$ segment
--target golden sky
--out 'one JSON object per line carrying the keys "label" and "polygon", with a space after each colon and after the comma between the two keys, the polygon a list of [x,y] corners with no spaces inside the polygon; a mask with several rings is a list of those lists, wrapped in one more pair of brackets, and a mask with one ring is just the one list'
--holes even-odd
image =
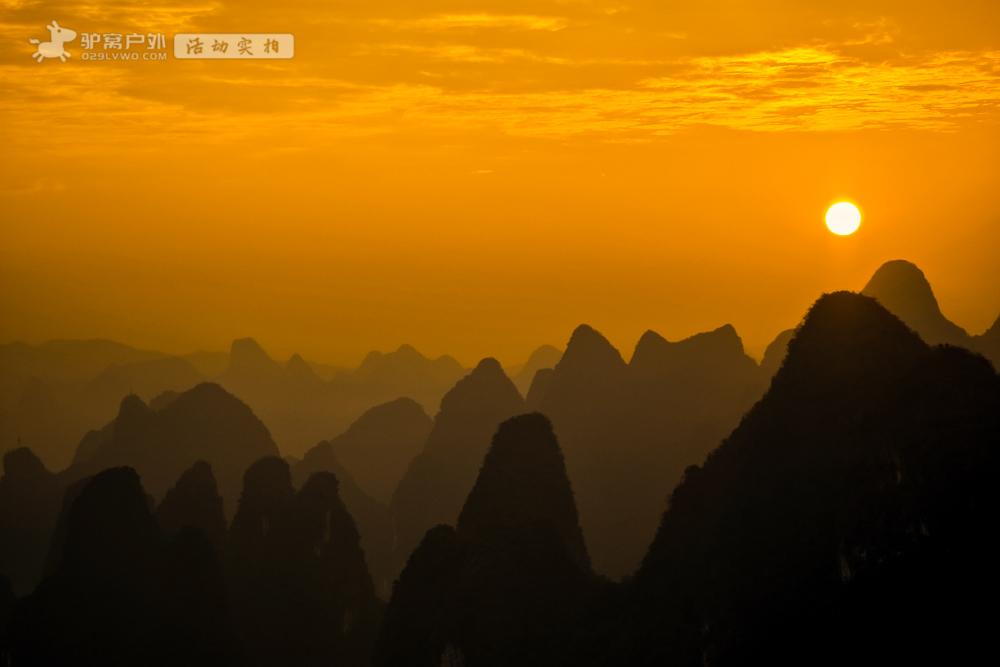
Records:
{"label": "golden sky", "polygon": [[[906,257],[925,269],[949,318],[978,334],[1000,314],[1000,4],[994,0],[952,0],[946,3],[896,0],[746,1],[446,0],[94,2],[0,0],[0,341],[100,336],[173,352],[225,348],[231,338],[252,335],[280,357],[296,350],[319,361],[357,362],[366,351],[411,343],[428,354],[451,353],[467,364],[487,354],[515,363],[540,343],[563,344],[576,323],[592,323],[628,354],[644,329],[677,338],[732,322],[755,354],[780,330],[793,325],[822,290],[860,287],[883,260]],[[28,37],[45,38],[51,19],[80,32],[162,32],[226,32],[294,33],[297,57],[278,61],[83,62],[80,40],[69,44],[70,62],[33,62]],[[857,235],[838,239],[822,226],[825,208],[842,197],[858,202],[866,218]]]}

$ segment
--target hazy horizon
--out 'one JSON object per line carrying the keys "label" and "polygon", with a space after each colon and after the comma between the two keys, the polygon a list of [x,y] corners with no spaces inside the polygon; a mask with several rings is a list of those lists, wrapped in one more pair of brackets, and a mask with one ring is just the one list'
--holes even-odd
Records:
{"label": "hazy horizon", "polygon": [[[3,3],[0,9],[4,98],[0,106],[0,134],[6,158],[0,168],[0,340],[103,337],[171,353],[225,349],[232,338],[250,335],[279,358],[294,351],[324,363],[356,363],[368,351],[409,343],[431,356],[448,353],[467,365],[486,355],[517,364],[540,343],[563,345],[574,325],[587,321],[627,353],[646,328],[675,339],[732,322],[755,357],[825,290],[859,288],[883,261],[904,257],[924,269],[948,318],[977,334],[1000,314],[1000,229],[998,69],[1000,5],[969,1],[927,8],[891,1],[856,3],[701,3],[691,8],[664,8],[657,3],[443,1],[411,5],[394,0],[329,7],[306,3],[273,8],[266,3],[196,2],[184,5],[126,2]],[[80,31],[266,30],[296,35],[295,59],[234,62],[172,60],[117,64],[76,59],[35,63],[28,44],[53,18]],[[822,224],[824,211],[839,198],[857,202],[865,220],[852,237],[833,237]]]}

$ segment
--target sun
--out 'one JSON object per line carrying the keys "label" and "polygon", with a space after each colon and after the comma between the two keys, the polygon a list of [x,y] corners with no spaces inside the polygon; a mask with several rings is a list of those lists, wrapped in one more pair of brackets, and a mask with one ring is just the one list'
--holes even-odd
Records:
{"label": "sun", "polygon": [[857,206],[849,202],[843,201],[834,204],[827,210],[825,218],[828,229],[833,233],[840,236],[847,236],[856,232],[860,226],[861,222],[861,213]]}

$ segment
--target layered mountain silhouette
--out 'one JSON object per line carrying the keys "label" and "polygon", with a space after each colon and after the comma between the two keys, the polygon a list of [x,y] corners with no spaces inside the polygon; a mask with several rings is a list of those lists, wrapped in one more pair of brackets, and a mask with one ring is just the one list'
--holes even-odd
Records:
{"label": "layered mountain silhouette", "polygon": [[369,661],[381,611],[365,561],[354,522],[338,495],[338,481],[332,473],[313,473],[298,492],[293,489],[289,465],[279,457],[262,458],[247,470],[238,510],[228,536],[226,550],[226,570],[232,595],[235,624],[251,665],[366,665]]}
{"label": "layered mountain silhouette", "polygon": [[168,541],[163,538],[149,509],[146,496],[136,472],[128,467],[105,470],[82,485],[61,521],[66,530],[53,571],[35,591],[16,605],[10,627],[12,664],[33,665],[226,665],[239,663],[239,653],[229,623],[224,581],[213,548],[199,531],[184,531]]}
{"label": "layered mountain silhouette", "polygon": [[554,368],[562,356],[562,351],[550,345],[543,345],[532,352],[526,362],[520,366],[511,369],[510,376],[515,385],[523,396],[527,395],[537,373],[542,370]]}
{"label": "layered mountain silhouette", "polygon": [[560,663],[568,634],[594,595],[597,583],[590,573],[589,562],[561,452],[548,420],[538,413],[512,418],[500,425],[474,485],[462,509],[456,529],[442,525],[429,530],[405,567],[394,589],[378,644],[375,665],[411,665],[544,665]]}
{"label": "layered mountain silhouette", "polygon": [[369,408],[407,396],[431,412],[437,409],[441,396],[466,372],[449,356],[429,360],[407,344],[392,353],[371,352],[357,369],[346,369],[310,362],[295,353],[285,362],[274,361],[253,338],[235,339],[228,352],[201,352],[179,356],[138,349],[110,341],[53,341],[39,345],[13,343],[0,345],[0,452],[18,447],[20,442],[31,447],[49,468],[57,471],[69,465],[81,436],[114,418],[123,396],[135,393],[147,403],[166,393],[181,393],[207,380],[217,382],[248,404],[267,425],[284,452],[300,457],[313,444],[341,432]]}
{"label": "layered mountain silhouette", "polygon": [[633,585],[632,613],[620,615],[631,639],[617,646],[621,663],[717,664],[887,662],[898,664],[967,661],[989,641],[988,618],[971,612],[974,597],[988,599],[998,590],[994,565],[990,561],[988,526],[1000,505],[994,482],[1000,451],[1000,379],[985,360],[959,348],[931,347],[870,297],[848,293],[826,295],[815,304],[789,345],[788,356],[765,396],[705,463],[687,469]]}
{"label": "layered mountain silhouette", "polygon": [[674,343],[648,331],[640,340],[629,364],[603,336],[585,324],[575,330],[562,358],[551,374],[539,375],[530,392],[529,408],[540,410],[552,420],[563,447],[595,570],[617,578],[633,572],[653,536],[669,491],[687,466],[699,462],[738,423],[741,416],[761,395],[767,382],[757,364],[745,354],[736,331],[730,325]]}
{"label": "layered mountain silhouette", "polygon": [[400,398],[393,401],[376,406],[368,410],[349,426],[345,432],[329,441],[329,445],[336,457],[351,473],[357,483],[368,493],[378,501],[387,504],[411,460],[420,452],[430,433],[433,423],[419,403],[409,398]]}
{"label": "layered mountain silhouette", "polygon": [[147,399],[166,390],[187,390],[203,378],[187,361],[155,352],[140,350],[109,341],[89,341],[53,341],[35,346],[18,343],[0,345],[0,451],[16,447],[19,440],[32,449],[50,469],[59,470],[69,464],[75,445],[84,433],[113,418],[123,395],[136,392]]}
{"label": "layered mountain silhouette", "polygon": [[410,463],[392,498],[391,507],[395,522],[397,567],[401,566],[429,529],[438,524],[455,522],[465,500],[475,481],[480,464],[498,424],[523,410],[524,401],[497,361],[489,357],[481,361],[474,370],[458,382],[444,397],[430,433],[422,450]]}
{"label": "layered mountain silhouette", "polygon": [[97,434],[84,439],[80,449],[88,448],[89,456],[81,456],[63,475],[66,480],[79,479],[107,468],[126,465],[135,468],[142,476],[145,489],[159,499],[185,470],[201,459],[210,464],[228,512],[232,512],[239,493],[243,473],[250,464],[262,457],[277,455],[278,451],[267,429],[248,406],[216,384],[204,383],[174,397],[156,411],[134,395],[125,398],[113,423]]}
{"label": "layered mountain silhouette", "polygon": [[[924,273],[914,264],[905,260],[892,260],[879,267],[862,291],[864,295],[874,298],[900,319],[930,345],[947,344],[962,347],[978,352],[991,361],[995,368],[1000,368],[1000,316],[989,330],[980,335],[971,335],[943,315],[931,286]],[[772,376],[781,365],[794,330],[788,330],[781,333],[768,347],[761,366]]]}
{"label": "layered mountain silhouette", "polygon": [[329,441],[320,442],[291,467],[296,485],[302,485],[314,472],[332,472],[339,480],[341,497],[356,523],[361,535],[361,541],[378,594],[388,599],[392,581],[395,575],[393,547],[395,540],[395,528],[389,505],[392,494],[410,461],[419,453],[431,429],[432,421],[414,400],[402,398],[369,409],[341,435]]}
{"label": "layered mountain silhouette", "polygon": [[395,573],[393,547],[395,538],[392,514],[387,505],[373,498],[358,485],[350,472],[341,464],[330,443],[324,442],[311,449],[300,461],[291,464],[293,482],[297,486],[303,486],[313,474],[323,472],[332,473],[338,481],[338,493],[348,511],[351,515],[360,534],[360,541],[377,594],[387,600]]}
{"label": "layered mountain silhouette", "polygon": [[433,360],[426,358],[411,346],[404,345],[392,353],[371,352],[356,370],[336,373],[329,379],[322,378],[311,364],[294,354],[285,365],[275,361],[251,338],[234,341],[231,349],[229,367],[219,380],[222,385],[247,402],[269,427],[286,454],[300,456],[316,443],[343,431],[369,409],[402,397],[408,397],[427,409],[435,410],[441,397],[465,372],[455,360],[446,356]]}
{"label": "layered mountain silhouette", "polygon": [[886,308],[919,334],[924,341],[932,345],[945,343],[969,348],[969,336],[966,331],[946,318],[942,313],[931,287],[924,274],[916,265],[904,260],[894,260],[885,263],[878,269],[863,289],[862,294],[875,298]]}

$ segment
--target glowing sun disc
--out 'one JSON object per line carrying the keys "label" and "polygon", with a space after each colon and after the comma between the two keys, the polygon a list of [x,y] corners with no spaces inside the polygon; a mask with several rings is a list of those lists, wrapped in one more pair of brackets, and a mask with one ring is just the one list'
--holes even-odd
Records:
{"label": "glowing sun disc", "polygon": [[831,232],[840,236],[847,236],[852,234],[857,231],[861,223],[861,214],[858,208],[854,204],[845,201],[836,203],[829,208],[825,215],[826,225]]}

